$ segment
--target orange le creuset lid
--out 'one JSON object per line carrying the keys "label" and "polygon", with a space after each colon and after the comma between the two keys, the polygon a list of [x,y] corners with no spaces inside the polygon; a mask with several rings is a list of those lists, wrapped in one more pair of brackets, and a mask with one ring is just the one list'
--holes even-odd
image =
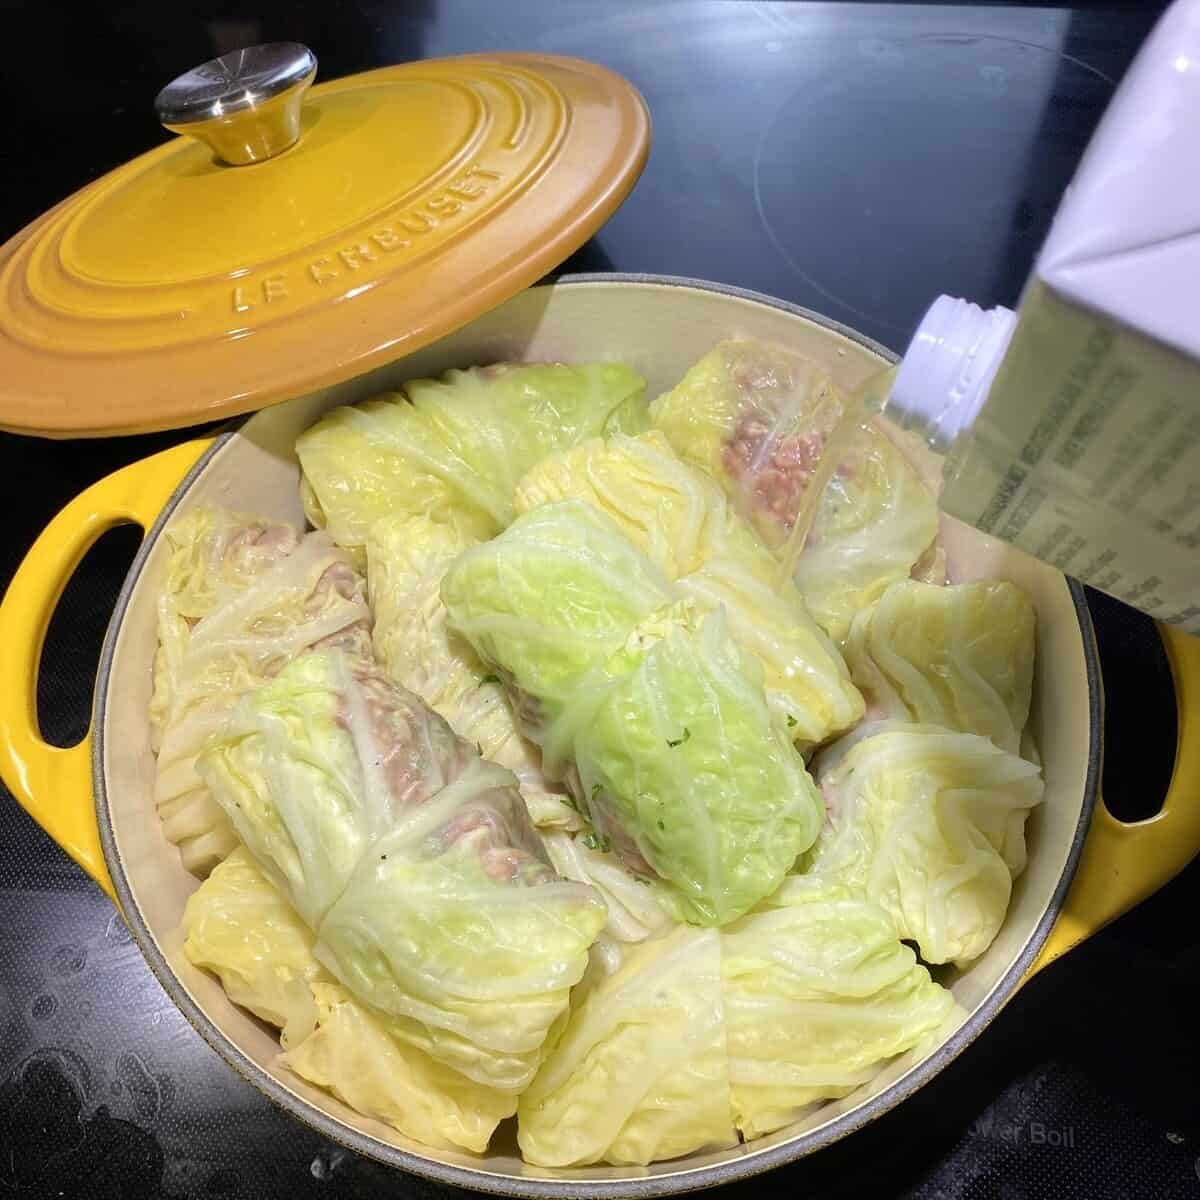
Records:
{"label": "orange le creuset lid", "polygon": [[161,92],[155,106],[166,128],[184,134],[120,167],[62,202],[0,247],[0,429],[49,436],[91,436],[184,426],[253,410],[349,378],[442,337],[539,279],[581,245],[623,201],[646,162],[650,123],[639,92],[610,70],[581,60],[533,54],[498,54],[412,62],[313,86],[316,58],[302,45],[279,43],[227,54],[180,77]]}

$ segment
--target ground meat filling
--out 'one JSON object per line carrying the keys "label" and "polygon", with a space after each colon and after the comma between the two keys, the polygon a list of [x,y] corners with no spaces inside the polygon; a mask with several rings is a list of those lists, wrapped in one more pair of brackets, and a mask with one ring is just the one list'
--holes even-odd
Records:
{"label": "ground meat filling", "polygon": [[825,433],[816,430],[784,437],[775,437],[773,417],[751,407],[742,414],[732,436],[722,449],[722,464],[727,474],[741,485],[744,495],[756,514],[770,515],[785,532],[794,523],[801,499],[820,458],[825,441]]}

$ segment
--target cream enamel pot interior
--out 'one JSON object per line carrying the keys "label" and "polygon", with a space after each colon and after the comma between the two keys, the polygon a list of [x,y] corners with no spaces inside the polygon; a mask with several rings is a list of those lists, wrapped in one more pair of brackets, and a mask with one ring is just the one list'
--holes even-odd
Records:
{"label": "cream enamel pot interior", "polygon": [[[645,277],[575,277],[530,289],[430,348],[348,383],[263,411],[215,440],[189,443],[127,468],[89,489],[53,521],[24,562],[0,610],[0,640],[13,699],[0,710],[0,771],[27,808],[116,899],[139,946],[164,987],[200,1033],[250,1082],[323,1135],[389,1164],[440,1180],[507,1195],[606,1197],[663,1195],[731,1181],[798,1158],[858,1128],[923,1085],[978,1035],[1029,973],[1150,892],[1185,865],[1200,842],[1200,805],[1182,804],[1182,781],[1196,778],[1200,735],[1185,733],[1200,717],[1200,642],[1174,636],[1168,640],[1179,688],[1181,748],[1172,795],[1157,819],[1122,827],[1096,802],[1102,704],[1091,629],[1080,590],[1062,575],[966,528],[949,523],[943,532],[955,578],[1008,577],[1027,590],[1038,612],[1038,649],[1032,729],[1044,760],[1045,800],[1028,825],[1029,860],[1002,931],[985,955],[967,970],[944,976],[969,1016],[942,1045],[919,1059],[907,1055],[865,1088],[785,1130],[729,1151],[694,1156],[650,1167],[545,1171],[523,1165],[506,1126],[486,1157],[428,1149],[405,1139],[272,1065],[279,1048],[274,1033],[228,1001],[215,979],[191,966],[182,954],[179,927],[184,903],[198,882],[184,871],[154,812],[148,718],[157,595],[165,558],[160,529],[173,516],[203,501],[301,522],[293,439],[329,406],[364,398],[408,378],[496,360],[623,360],[647,376],[650,397],[674,383],[691,363],[723,338],[746,336],[777,342],[822,363],[846,389],[881,368],[891,356],[852,332],[785,303],[715,285]],[[87,548],[105,528],[130,519],[142,523],[149,532],[126,581],[104,645],[90,739],[66,752],[45,747],[36,731],[36,670],[43,633],[61,589]]]}

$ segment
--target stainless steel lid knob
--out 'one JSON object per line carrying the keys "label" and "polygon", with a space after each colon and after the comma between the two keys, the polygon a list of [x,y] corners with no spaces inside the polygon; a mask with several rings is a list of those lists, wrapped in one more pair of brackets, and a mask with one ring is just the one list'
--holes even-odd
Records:
{"label": "stainless steel lid knob", "polygon": [[316,75],[317,61],[312,51],[299,43],[283,42],[260,45],[227,53],[181,75],[163,88],[154,102],[159,121],[170,131],[195,137],[208,144],[220,160],[235,166],[263,161],[289,148],[299,139],[302,97]]}

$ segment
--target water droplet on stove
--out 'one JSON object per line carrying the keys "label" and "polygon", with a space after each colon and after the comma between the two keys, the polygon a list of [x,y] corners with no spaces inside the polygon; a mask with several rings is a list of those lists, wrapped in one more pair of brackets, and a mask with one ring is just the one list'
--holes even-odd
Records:
{"label": "water droplet on stove", "polygon": [[136,1113],[139,1119],[150,1122],[157,1118],[162,1108],[162,1095],[160,1085],[154,1076],[149,1072],[141,1058],[135,1053],[130,1052],[120,1055],[116,1063],[116,1074],[130,1095]]}
{"label": "water droplet on stove", "polygon": [[31,1015],[38,1020],[47,1020],[53,1015],[57,1008],[58,1003],[55,997],[49,994],[43,994],[36,997],[31,1006]]}
{"label": "water droplet on stove", "polygon": [[132,939],[129,930],[118,913],[114,913],[107,922],[105,934],[107,939],[118,944],[128,944]]}
{"label": "water droplet on stove", "polygon": [[319,1153],[313,1160],[310,1166],[310,1172],[315,1179],[323,1182],[330,1179],[348,1157],[348,1153],[340,1149],[335,1149],[328,1152]]}
{"label": "water droplet on stove", "polygon": [[53,973],[60,976],[65,976],[81,972],[87,964],[87,952],[84,947],[72,944],[67,944],[57,947],[53,952],[50,959],[50,968]]}

